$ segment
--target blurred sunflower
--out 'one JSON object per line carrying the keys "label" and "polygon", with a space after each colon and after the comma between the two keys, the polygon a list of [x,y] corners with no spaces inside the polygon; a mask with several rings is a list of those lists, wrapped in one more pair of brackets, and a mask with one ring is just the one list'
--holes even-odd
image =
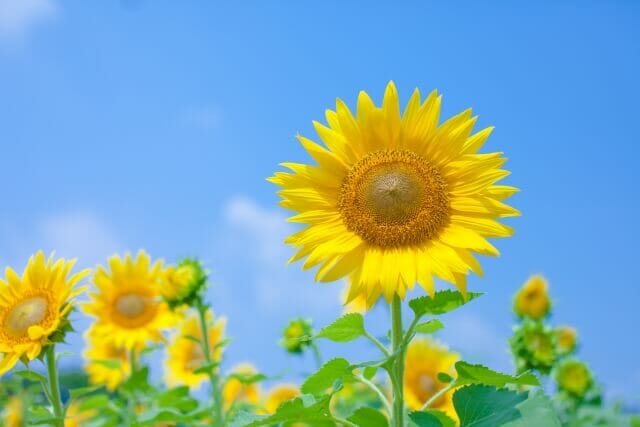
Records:
{"label": "blurred sunflower", "polygon": [[576,329],[572,327],[568,326],[561,326],[555,329],[555,333],[558,351],[562,355],[570,354],[574,351],[577,345],[578,335]]}
{"label": "blurred sunflower", "polygon": [[166,301],[173,307],[183,304],[187,304],[206,284],[207,276],[199,261],[187,258],[179,262],[177,266],[171,266],[166,269],[164,273],[164,278],[161,289],[161,292]]}
{"label": "blurred sunflower", "polygon": [[22,400],[19,396],[11,396],[7,401],[3,409],[2,414],[1,421],[0,425],[7,427],[23,427],[25,424],[25,407]]}
{"label": "blurred sunflower", "polygon": [[157,261],[151,266],[149,255],[143,251],[139,251],[135,260],[129,255],[122,259],[116,255],[109,259],[110,272],[100,266],[95,273],[93,281],[99,292],[90,294],[91,301],[82,305],[86,313],[97,318],[95,328],[98,335],[113,337],[115,345],[121,345],[129,350],[146,345],[149,341],[158,342],[163,340],[162,331],[174,324],[174,317],[161,297],[160,288],[162,277],[162,261]]}
{"label": "blurred sunflower", "polygon": [[[199,388],[202,383],[207,380],[207,374],[201,373],[197,375],[194,371],[207,364],[207,359],[200,343],[203,336],[198,315],[195,311],[190,311],[180,322],[177,332],[167,347],[167,357],[165,363],[165,379],[169,387],[185,385],[195,389]],[[219,362],[222,355],[222,349],[220,345],[223,339],[226,320],[222,318],[214,320],[214,313],[210,309],[206,315],[207,328],[209,336],[210,356],[214,362]],[[192,338],[197,338],[200,342],[195,342]]]}
{"label": "blurred sunflower", "polygon": [[64,427],[81,427],[89,424],[91,420],[95,419],[98,414],[97,410],[94,408],[90,409],[86,409],[82,408],[82,400],[74,400],[69,406],[66,412],[64,423]]}
{"label": "blurred sunflower", "polygon": [[549,373],[557,359],[556,338],[552,330],[539,322],[528,320],[514,330],[514,334],[510,340],[511,349],[515,359],[517,370],[520,374],[528,370],[535,369],[545,374]]}
{"label": "blurred sunflower", "polygon": [[43,252],[40,251],[31,256],[21,278],[11,267],[6,269],[6,281],[0,278],[0,351],[4,356],[0,361],[0,376],[12,368],[20,358],[31,360],[39,356],[43,348],[52,342],[61,341],[66,330],[70,329],[67,317],[73,306],[73,298],[82,292],[85,288],[73,288],[77,283],[89,274],[88,270],[68,276],[76,261],[57,260],[54,264],[53,255],[46,261]]}
{"label": "blurred sunflower", "polygon": [[498,251],[486,238],[512,236],[513,230],[497,220],[504,217],[519,215],[518,211],[502,202],[518,190],[513,187],[494,184],[510,173],[500,168],[506,160],[501,153],[478,154],[479,150],[490,135],[492,127],[471,134],[476,120],[469,109],[438,125],[441,99],[435,90],[422,103],[419,91],[415,90],[402,115],[395,85],[389,82],[381,107],[376,107],[366,92],[360,92],[355,117],[341,99],[337,100],[336,111],[326,111],[329,127],[314,121],[315,128],[326,148],[302,136],[297,137],[318,165],[283,163],[292,172],[277,172],[268,180],[283,188],[280,192],[282,206],[297,212],[289,221],[308,225],[285,240],[298,249],[291,262],[306,257],[304,269],[320,265],[315,280],[326,282],[349,276],[350,287],[347,302],[363,294],[370,306],[383,294],[388,302],[397,294],[402,299],[417,281],[430,294],[434,293],[433,276],[441,277],[466,293],[466,276],[470,270],[482,275],[481,266],[472,253],[497,256]]}
{"label": "blurred sunflower", "polygon": [[114,391],[131,373],[131,366],[129,353],[123,345],[116,345],[112,337],[99,335],[96,331],[96,328],[92,326],[85,334],[86,347],[83,354],[85,361],[85,370],[88,376],[89,382],[96,385],[102,384],[110,391]]}
{"label": "blurred sunflower", "polygon": [[287,401],[295,398],[299,396],[300,392],[299,388],[295,385],[291,384],[281,384],[274,386],[268,393],[264,405],[264,409],[267,414],[273,414],[281,404]]}
{"label": "blurred sunflower", "polygon": [[551,300],[548,291],[548,282],[542,275],[534,275],[520,288],[515,297],[514,302],[514,312],[520,317],[527,317],[536,320],[542,319],[548,315],[551,308]]}
{"label": "blurred sunflower", "polygon": [[[446,346],[431,338],[417,338],[412,341],[407,348],[404,379],[404,388],[406,404],[410,409],[418,410],[434,395],[447,385],[438,379],[439,372],[455,374],[454,364],[459,360],[459,355],[450,351]],[[451,418],[458,419],[453,404],[453,396],[454,390],[449,391],[430,405],[430,409],[437,409],[446,412]]]}
{"label": "blurred sunflower", "polygon": [[574,359],[566,359],[560,363],[555,372],[555,377],[559,389],[579,398],[583,398],[593,383],[593,377],[590,370],[584,362]]}
{"label": "blurred sunflower", "polygon": [[242,402],[254,405],[259,404],[261,396],[261,389],[258,383],[254,382],[247,384],[244,383],[239,379],[233,376],[233,374],[244,377],[249,377],[258,373],[257,369],[251,363],[242,363],[235,366],[232,370],[232,376],[228,379],[224,385],[222,393],[225,409],[227,410],[236,402]]}
{"label": "blurred sunflower", "polygon": [[284,329],[281,344],[289,353],[299,354],[312,344],[312,340],[313,330],[311,321],[303,318],[297,318],[291,320]]}

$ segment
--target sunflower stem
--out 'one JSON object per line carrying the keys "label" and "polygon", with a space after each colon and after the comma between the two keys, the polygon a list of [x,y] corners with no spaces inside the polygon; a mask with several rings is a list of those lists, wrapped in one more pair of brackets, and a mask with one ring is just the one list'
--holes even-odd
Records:
{"label": "sunflower stem", "polygon": [[404,361],[405,351],[404,334],[402,322],[402,308],[401,301],[398,295],[394,295],[391,307],[392,321],[392,337],[393,362],[389,372],[393,386],[393,404],[392,427],[404,427]]}
{"label": "sunflower stem", "polygon": [[64,413],[61,398],[60,388],[57,369],[57,363],[55,355],[55,346],[52,344],[45,350],[46,364],[49,382],[49,391],[48,395],[50,398],[50,402],[53,408],[55,419],[55,423],[56,427],[64,427]]}
{"label": "sunflower stem", "polygon": [[197,304],[197,306],[202,334],[202,338],[201,342],[203,351],[208,368],[208,373],[211,386],[212,397],[214,402],[214,417],[216,421],[216,425],[224,425],[224,415],[219,383],[217,375],[213,371],[213,362],[210,348],[208,328],[206,318],[207,307],[200,298]]}
{"label": "sunflower stem", "polygon": [[321,368],[323,363],[322,361],[322,357],[319,349],[317,345],[313,342],[312,342],[310,346],[313,354],[317,369]]}
{"label": "sunflower stem", "polygon": [[392,406],[389,401],[385,395],[383,390],[372,381],[369,380],[362,375],[358,375],[357,377],[359,381],[369,387],[373,391],[377,394],[383,404],[385,409],[390,416],[393,412]]}
{"label": "sunflower stem", "polygon": [[429,407],[441,397],[449,391],[457,386],[456,380],[453,380],[445,387],[440,390],[432,396],[424,403],[420,409],[422,411],[429,408]]}

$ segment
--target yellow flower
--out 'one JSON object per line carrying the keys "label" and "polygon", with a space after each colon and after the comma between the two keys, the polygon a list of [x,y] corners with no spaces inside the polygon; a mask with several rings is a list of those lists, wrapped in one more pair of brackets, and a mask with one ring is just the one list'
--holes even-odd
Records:
{"label": "yellow flower", "polygon": [[561,326],[556,328],[555,332],[557,343],[559,353],[565,355],[570,353],[574,351],[577,345],[577,333],[576,329],[569,326]]}
{"label": "yellow flower", "polygon": [[[230,377],[225,384],[223,388],[223,398],[225,409],[229,409],[235,402],[245,402],[256,406],[260,401],[261,393],[259,383],[243,384],[238,378]],[[241,376],[249,376],[257,374],[257,370],[251,363],[243,363],[235,366],[232,370],[232,374],[237,374]]]}
{"label": "yellow flower", "polygon": [[50,343],[50,338],[57,332],[65,332],[69,327],[67,316],[73,306],[73,298],[85,289],[81,288],[74,289],[74,285],[89,274],[88,270],[69,276],[75,261],[58,260],[54,263],[52,256],[46,261],[42,250],[30,258],[22,276],[18,276],[10,267],[6,269],[6,281],[0,278],[0,353],[4,353],[4,357],[0,360],[0,376],[13,367],[21,357],[31,361],[40,354],[43,347]]}
{"label": "yellow flower", "polygon": [[98,291],[90,294],[92,301],[83,305],[84,312],[97,318],[95,326],[97,334],[112,337],[116,345],[123,346],[129,350],[143,346],[150,341],[158,342],[163,340],[162,331],[172,325],[174,318],[167,305],[161,298],[160,287],[162,272],[162,262],[158,261],[151,265],[149,256],[141,250],[134,261],[129,254],[123,259],[115,255],[109,259],[110,272],[99,266],[93,279]]}
{"label": "yellow flower", "polygon": [[515,296],[514,305],[514,310],[517,315],[521,317],[528,317],[537,320],[546,317],[550,310],[551,306],[551,301],[548,292],[548,282],[542,275],[534,275],[525,283]]}
{"label": "yellow flower", "polygon": [[82,400],[76,400],[71,403],[66,412],[64,423],[64,427],[81,427],[96,417],[97,413],[97,409],[82,409]]}
{"label": "yellow flower", "polygon": [[206,275],[198,260],[187,259],[182,260],[177,266],[172,266],[167,268],[164,273],[164,279],[161,290],[163,296],[172,306],[187,303],[190,298],[195,295],[198,290],[202,288],[206,282]]}
{"label": "yellow flower", "polygon": [[301,318],[290,320],[283,333],[282,345],[289,353],[302,353],[306,348],[312,344],[312,340],[311,336],[313,335],[312,325],[309,320]]}
{"label": "yellow flower", "polygon": [[295,385],[291,384],[281,384],[272,388],[269,392],[265,401],[264,406],[265,411],[269,414],[273,414],[281,404],[287,401],[295,398],[299,396],[300,394],[299,388]]}
{"label": "yellow flower", "polygon": [[[193,372],[208,363],[201,344],[186,337],[192,337],[201,341],[203,336],[198,314],[194,311],[190,311],[179,325],[178,330],[167,348],[167,357],[165,363],[165,379],[168,386],[172,387],[180,385],[186,385],[192,388],[197,389],[209,377],[203,373],[197,374]],[[219,362],[222,355],[222,349],[220,345],[224,337],[225,319],[221,318],[215,321],[213,311],[207,311],[206,317],[211,361]]]}
{"label": "yellow flower", "polygon": [[299,249],[290,261],[306,258],[304,269],[319,266],[315,279],[326,283],[348,275],[350,284],[348,302],[363,294],[369,307],[383,294],[388,302],[397,294],[402,299],[417,281],[430,294],[434,293],[433,276],[441,277],[466,293],[466,276],[470,270],[482,275],[481,266],[472,254],[498,255],[498,250],[486,239],[511,236],[514,230],[499,222],[499,218],[518,215],[518,211],[501,202],[516,192],[516,188],[495,184],[510,173],[500,168],[506,160],[500,153],[481,154],[477,152],[491,133],[492,127],[471,134],[476,120],[468,109],[438,126],[441,98],[434,90],[423,103],[416,88],[402,115],[395,86],[391,81],[387,87],[381,107],[376,107],[365,91],[359,94],[356,117],[341,100],[337,100],[336,111],[326,111],[328,127],[316,122],[315,127],[326,148],[302,136],[297,137],[318,165],[283,163],[292,172],[277,172],[268,180],[284,188],[278,193],[282,198],[281,205],[298,213],[289,220],[306,226],[285,241]]}
{"label": "yellow flower", "polygon": [[[451,375],[455,373],[454,366],[459,359],[459,355],[449,351],[446,346],[430,338],[418,338],[413,340],[407,349],[405,364],[404,385],[405,399],[408,407],[413,410],[417,410],[435,394],[447,385],[438,379],[438,373],[443,372]],[[450,416],[457,420],[453,402],[453,389],[431,404],[430,408],[444,411]]]}
{"label": "yellow flower", "polygon": [[1,425],[5,427],[22,427],[25,421],[24,418],[24,414],[25,408],[22,402],[22,399],[18,396],[11,396],[8,400],[2,412],[2,421]]}
{"label": "yellow flower", "polygon": [[555,376],[557,382],[560,389],[565,391],[579,398],[584,397],[586,393],[593,383],[593,378],[591,373],[586,364],[580,361],[573,359],[568,359],[563,361],[557,369]]}
{"label": "yellow flower", "polygon": [[96,328],[92,326],[85,334],[85,339],[87,346],[83,354],[85,361],[85,370],[88,374],[89,382],[97,385],[102,384],[111,392],[126,379],[130,376],[131,372],[130,355],[126,348],[122,345],[116,345],[112,337],[99,335],[96,331]]}

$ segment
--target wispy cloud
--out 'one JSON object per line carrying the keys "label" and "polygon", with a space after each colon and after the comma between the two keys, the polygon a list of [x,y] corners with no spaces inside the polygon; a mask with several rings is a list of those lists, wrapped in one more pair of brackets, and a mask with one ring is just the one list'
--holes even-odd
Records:
{"label": "wispy cloud", "polygon": [[0,42],[11,42],[22,39],[38,24],[56,16],[58,9],[55,0],[0,0]]}

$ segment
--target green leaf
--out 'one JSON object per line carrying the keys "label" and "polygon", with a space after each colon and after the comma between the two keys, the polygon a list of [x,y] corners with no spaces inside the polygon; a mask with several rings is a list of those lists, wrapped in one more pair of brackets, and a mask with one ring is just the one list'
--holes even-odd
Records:
{"label": "green leaf", "polygon": [[431,334],[443,328],[444,324],[440,320],[436,319],[433,319],[426,322],[421,323],[417,325],[414,330],[418,333]]}
{"label": "green leaf", "polygon": [[94,392],[102,388],[102,384],[97,386],[92,386],[84,387],[73,389],[69,391],[69,399],[70,401],[75,400],[83,396],[85,396]]}
{"label": "green leaf", "polygon": [[22,371],[18,371],[14,372],[14,374],[25,379],[29,381],[36,382],[40,382],[46,384],[48,383],[47,378],[43,375],[37,372],[29,370],[20,370]]}
{"label": "green leaf", "polygon": [[240,382],[245,385],[249,385],[269,379],[266,375],[258,373],[256,374],[251,374],[233,373],[226,378],[230,379],[233,378],[238,380]]}
{"label": "green leaf", "polygon": [[107,368],[110,369],[117,370],[115,369],[120,369],[122,366],[122,361],[115,359],[103,359],[101,360],[93,360],[92,363],[96,363],[102,365]]}
{"label": "green leaf", "polygon": [[457,390],[453,397],[453,403],[460,420],[460,427],[495,427],[517,419],[521,417],[520,413],[517,406],[527,398],[527,393],[518,393],[513,391],[482,385],[470,385]]}
{"label": "green leaf", "polygon": [[449,383],[453,381],[454,379],[452,376],[444,372],[441,372],[437,374],[437,376],[438,380],[444,383]]}
{"label": "green leaf", "polygon": [[426,411],[416,411],[409,414],[409,418],[419,427],[456,427],[456,422],[443,412],[438,410],[428,410]]}
{"label": "green leaf", "polygon": [[358,409],[351,415],[347,419],[355,424],[360,427],[387,427],[389,426],[387,418],[380,412],[372,408],[367,407],[363,407]]}
{"label": "green leaf", "polygon": [[529,372],[526,372],[518,376],[514,376],[494,371],[482,365],[472,365],[464,361],[460,361],[455,364],[455,368],[457,372],[457,381],[458,385],[479,384],[489,385],[497,387],[503,387],[508,384],[520,385],[539,386],[540,384],[536,376]]}
{"label": "green leaf", "polygon": [[219,365],[219,363],[213,362],[209,364],[206,364],[196,369],[193,373],[196,374],[209,374],[213,372]]}
{"label": "green leaf", "polygon": [[548,397],[541,391],[536,392],[530,393],[529,398],[517,406],[522,418],[504,424],[504,427],[535,427],[539,426],[550,427],[561,427],[562,425],[557,416],[552,403]]}
{"label": "green leaf", "polygon": [[331,420],[329,407],[329,403],[331,396],[327,395],[317,399],[310,395],[306,394],[297,398],[284,402],[276,411],[273,415],[256,419],[248,415],[244,415],[234,420],[232,426],[252,427],[267,426],[273,426],[282,423],[305,422],[321,422]]}
{"label": "green leaf", "polygon": [[436,293],[433,298],[426,296],[419,297],[409,301],[409,305],[417,317],[420,317],[426,315],[438,315],[446,313],[456,309],[461,306],[482,295],[482,293],[476,293],[468,292],[466,301],[461,292],[449,290],[437,292]]}
{"label": "green leaf", "polygon": [[350,313],[339,318],[331,324],[324,328],[317,334],[317,338],[325,338],[337,342],[349,342],[361,336],[365,333],[364,322],[363,316],[358,313]]}
{"label": "green leaf", "polygon": [[349,362],[343,358],[337,358],[331,360],[326,363],[315,373],[308,377],[301,387],[301,391],[306,394],[319,394],[323,393],[329,388],[333,386],[338,380],[349,381],[353,379],[352,369]]}
{"label": "green leaf", "polygon": [[370,380],[375,377],[376,373],[377,373],[378,367],[376,366],[368,366],[364,368],[363,373],[364,378]]}

